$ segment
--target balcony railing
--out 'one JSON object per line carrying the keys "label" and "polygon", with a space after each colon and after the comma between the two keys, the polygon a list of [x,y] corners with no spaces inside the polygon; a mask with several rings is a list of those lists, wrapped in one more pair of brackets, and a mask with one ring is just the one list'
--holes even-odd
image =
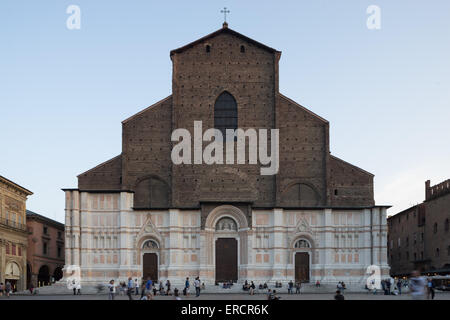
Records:
{"label": "balcony railing", "polygon": [[18,223],[14,221],[8,219],[2,218],[0,218],[0,224],[1,224],[17,229],[22,230],[26,230],[26,225],[24,224]]}

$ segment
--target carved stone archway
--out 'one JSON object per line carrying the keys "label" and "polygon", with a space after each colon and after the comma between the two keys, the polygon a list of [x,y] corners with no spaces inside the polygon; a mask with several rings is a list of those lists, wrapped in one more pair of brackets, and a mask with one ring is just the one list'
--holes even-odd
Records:
{"label": "carved stone archway", "polygon": [[229,217],[236,221],[238,230],[239,231],[248,230],[248,222],[246,217],[243,211],[236,207],[231,205],[222,205],[213,209],[208,215],[205,222],[205,230],[214,231],[216,224],[220,219],[228,216]]}
{"label": "carved stone archway", "polygon": [[[222,238],[234,238],[237,244],[237,251],[238,279],[242,279],[246,277],[247,270],[240,265],[248,265],[248,236],[249,226],[247,218],[242,210],[232,205],[220,205],[212,210],[206,218],[204,231],[202,236],[204,245],[201,249],[204,260],[206,263],[203,273],[203,278],[214,281],[216,277],[216,242]],[[227,226],[230,222],[232,227],[221,230],[216,230],[216,227],[219,227],[220,223],[227,220],[228,218]]]}

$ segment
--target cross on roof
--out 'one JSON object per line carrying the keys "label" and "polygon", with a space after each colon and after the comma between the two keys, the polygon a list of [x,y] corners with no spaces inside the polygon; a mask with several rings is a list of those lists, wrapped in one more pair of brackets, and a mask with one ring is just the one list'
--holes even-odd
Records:
{"label": "cross on roof", "polygon": [[223,10],[221,10],[221,13],[224,13],[224,21],[226,24],[226,17],[227,13],[230,13],[229,9],[228,11],[226,7],[225,6]]}

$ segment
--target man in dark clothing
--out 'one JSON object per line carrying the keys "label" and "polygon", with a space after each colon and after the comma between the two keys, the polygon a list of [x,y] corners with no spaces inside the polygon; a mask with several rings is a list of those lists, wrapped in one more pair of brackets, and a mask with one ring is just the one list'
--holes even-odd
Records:
{"label": "man in dark clothing", "polygon": [[292,281],[292,279],[288,284],[288,293],[290,294],[294,293],[292,292],[293,290],[293,285],[294,285]]}

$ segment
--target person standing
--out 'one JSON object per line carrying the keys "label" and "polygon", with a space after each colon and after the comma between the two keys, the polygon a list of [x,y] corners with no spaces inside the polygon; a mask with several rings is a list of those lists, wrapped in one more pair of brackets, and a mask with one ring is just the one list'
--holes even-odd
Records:
{"label": "person standing", "polygon": [[77,287],[75,279],[73,280],[72,281],[73,295],[76,295],[76,291]]}
{"label": "person standing", "polygon": [[135,295],[137,295],[135,296],[139,295],[139,282],[137,278],[136,278],[134,282]]}
{"label": "person standing", "polygon": [[428,278],[427,285],[427,299],[431,299],[430,298],[433,300],[435,295],[434,286],[431,278]]}
{"label": "person standing", "polygon": [[199,297],[200,295],[200,281],[199,277],[197,277],[194,282],[194,285],[196,293],[196,297]]}
{"label": "person standing", "polygon": [[189,296],[190,286],[189,277],[187,277],[185,283],[185,288],[186,296]]}
{"label": "person standing", "polygon": [[267,292],[267,300],[272,300],[273,294],[270,288],[269,288]]}
{"label": "person standing", "polygon": [[410,280],[410,286],[409,286],[412,298],[412,299],[417,300],[423,300],[425,295],[426,282],[424,278],[420,276],[420,272],[416,270],[412,272]]}
{"label": "person standing", "polygon": [[290,282],[288,284],[288,294],[292,294],[293,292],[293,285],[294,285],[291,279]]}
{"label": "person standing", "polygon": [[108,285],[109,293],[108,297],[109,299],[110,300],[114,300],[116,291],[116,288],[114,284],[114,280],[111,280]]}
{"label": "person standing", "polygon": [[171,284],[169,279],[168,281],[167,279],[166,284],[167,292],[166,290],[167,295],[170,295],[171,293]]}
{"label": "person standing", "polygon": [[3,283],[0,283],[0,296],[3,296],[4,288],[4,287]]}

